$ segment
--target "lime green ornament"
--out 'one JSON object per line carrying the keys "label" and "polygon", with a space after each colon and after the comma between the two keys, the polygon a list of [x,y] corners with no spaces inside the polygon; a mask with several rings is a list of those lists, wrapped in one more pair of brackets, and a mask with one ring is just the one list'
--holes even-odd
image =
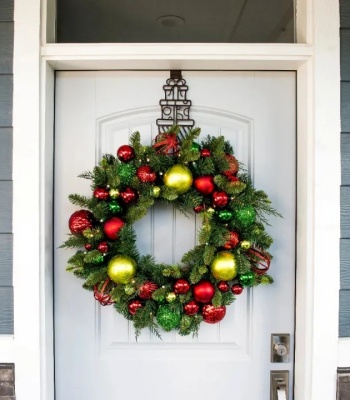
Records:
{"label": "lime green ornament", "polygon": [[160,187],[156,186],[155,185],[152,189],[152,191],[153,197],[158,198],[160,195],[161,191]]}
{"label": "lime green ornament", "polygon": [[176,297],[176,294],[173,292],[171,292],[167,294],[166,297],[166,301],[170,303],[174,301],[175,301]]}
{"label": "lime green ornament", "polygon": [[248,250],[251,246],[251,245],[250,241],[245,240],[241,242],[240,243],[240,247],[244,249],[244,250]]}
{"label": "lime green ornament", "polygon": [[118,189],[110,189],[109,194],[110,197],[114,199],[118,198],[120,193]]}
{"label": "lime green ornament", "polygon": [[136,173],[136,169],[134,165],[132,164],[123,163],[118,166],[118,175],[122,184],[126,185],[130,183],[132,179],[135,175]]}
{"label": "lime green ornament", "polygon": [[122,212],[122,206],[116,201],[115,200],[111,201],[108,205],[109,209],[113,214],[117,214]]}
{"label": "lime green ornament", "polygon": [[160,326],[166,331],[168,332],[178,327],[180,323],[181,319],[181,317],[180,313],[174,311],[167,305],[161,305],[158,309],[156,316],[157,321]]}
{"label": "lime green ornament", "polygon": [[256,216],[256,212],[253,206],[248,205],[235,209],[234,212],[234,216],[242,227],[246,228],[247,227],[254,223]]}
{"label": "lime green ornament", "polygon": [[191,187],[193,180],[192,172],[190,170],[187,166],[179,164],[175,164],[167,170],[164,176],[164,185],[171,189],[174,189],[177,194],[183,194],[187,192]]}
{"label": "lime green ornament", "polygon": [[242,286],[252,286],[255,282],[255,276],[253,272],[251,271],[249,271],[245,273],[240,275],[239,278],[239,280]]}
{"label": "lime green ornament", "polygon": [[220,222],[226,222],[230,221],[233,217],[233,212],[229,210],[224,209],[217,212],[217,217]]}
{"label": "lime green ornament", "polygon": [[134,286],[130,284],[126,284],[124,290],[127,295],[133,295],[136,291],[135,287]]}

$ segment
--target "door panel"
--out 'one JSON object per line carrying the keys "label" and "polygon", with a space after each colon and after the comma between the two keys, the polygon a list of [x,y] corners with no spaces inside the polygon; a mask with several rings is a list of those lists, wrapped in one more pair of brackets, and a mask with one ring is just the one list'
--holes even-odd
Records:
{"label": "door panel", "polygon": [[[190,88],[189,97],[194,105],[190,116],[202,130],[201,136],[223,134],[233,145],[238,159],[245,164],[253,179],[256,187],[266,191],[277,209],[284,215],[283,219],[272,218],[269,231],[275,239],[271,251],[274,256],[271,273],[275,279],[275,285],[245,291],[228,309],[226,318],[218,325],[202,324],[198,338],[182,337],[174,333],[163,333],[161,341],[145,330],[136,344],[131,325],[114,311],[113,307],[100,307],[89,292],[83,291],[79,281],[65,271],[65,264],[70,252],[57,250],[55,254],[55,304],[56,388],[57,400],[83,398],[90,400],[99,398],[114,399],[130,398],[175,399],[211,399],[231,395],[243,400],[269,399],[269,369],[289,369],[292,375],[293,355],[289,364],[270,364],[270,333],[291,333],[293,346],[294,318],[295,222],[295,74],[291,72],[191,72],[183,73]],[[127,143],[130,134],[136,130],[140,131],[143,143],[150,144],[157,133],[155,121],[160,115],[159,99],[164,98],[162,87],[168,77],[168,72],[61,72],[57,74],[56,88],[55,221],[55,242],[57,246],[66,238],[68,217],[76,210],[67,200],[68,194],[75,192],[90,195],[89,182],[75,177],[83,171],[91,169],[104,153],[113,153],[122,144]],[[186,251],[194,246],[200,222],[193,216],[188,219],[168,206],[157,205],[145,218],[135,224],[140,252],[153,254],[159,262],[178,262]]]}

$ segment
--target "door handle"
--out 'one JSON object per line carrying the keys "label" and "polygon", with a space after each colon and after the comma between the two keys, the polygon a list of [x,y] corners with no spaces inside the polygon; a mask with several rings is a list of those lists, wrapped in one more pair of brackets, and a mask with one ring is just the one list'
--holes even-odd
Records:
{"label": "door handle", "polygon": [[278,370],[280,371],[271,371],[270,376],[270,400],[289,400],[289,371],[284,371]]}

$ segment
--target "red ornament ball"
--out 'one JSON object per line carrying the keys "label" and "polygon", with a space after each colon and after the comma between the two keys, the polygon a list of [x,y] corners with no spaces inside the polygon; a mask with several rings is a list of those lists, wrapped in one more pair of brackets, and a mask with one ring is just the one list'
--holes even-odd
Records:
{"label": "red ornament ball", "polygon": [[97,250],[101,252],[102,253],[107,253],[109,249],[108,243],[104,241],[102,242],[100,242],[97,247]]}
{"label": "red ornament ball", "polygon": [[153,292],[158,289],[158,287],[155,283],[151,282],[145,282],[140,288],[138,294],[141,299],[150,299],[152,295]]}
{"label": "red ornament ball", "polygon": [[238,233],[234,231],[231,231],[230,233],[229,240],[225,243],[223,247],[228,250],[235,248],[239,243],[240,242],[240,238]]}
{"label": "red ornament ball", "polygon": [[142,303],[138,300],[133,300],[129,302],[128,306],[128,310],[131,315],[135,315],[138,309],[142,308],[143,307]]}
{"label": "red ornament ball", "polygon": [[128,186],[125,190],[120,193],[120,197],[125,204],[129,205],[137,201],[138,196],[136,191],[133,189],[129,187]]}
{"label": "red ornament ball", "polygon": [[194,186],[196,190],[202,194],[206,195],[210,194],[214,191],[215,187],[213,176],[209,175],[206,175],[198,177],[194,180]]}
{"label": "red ornament ball", "polygon": [[238,295],[240,295],[243,291],[243,286],[242,286],[239,284],[234,284],[231,289],[233,293],[233,294]]}
{"label": "red ornament ball", "polygon": [[85,229],[92,228],[93,226],[94,219],[93,215],[90,211],[86,210],[81,210],[74,212],[69,219],[69,228],[72,234],[78,234],[82,233]]}
{"label": "red ornament ball", "polygon": [[226,158],[229,164],[229,166],[228,170],[224,171],[224,175],[228,177],[232,176],[237,174],[239,169],[239,163],[236,158],[232,155],[228,154],[226,154]]}
{"label": "red ornament ball", "polygon": [[199,306],[196,301],[193,300],[184,305],[184,313],[189,316],[192,316],[198,313],[200,307]]}
{"label": "red ornament ball", "polygon": [[186,294],[190,289],[190,285],[188,281],[184,279],[179,279],[175,282],[174,286],[174,290],[176,294]]}
{"label": "red ornament ball", "polygon": [[126,163],[127,162],[131,161],[135,156],[134,150],[131,146],[127,145],[121,145],[117,151],[117,156],[119,160]]}
{"label": "red ornament ball", "polygon": [[216,207],[220,207],[218,208],[224,207],[227,205],[229,198],[228,194],[226,192],[222,191],[215,191],[212,196],[213,200],[213,206]]}
{"label": "red ornament ball", "polygon": [[211,153],[209,149],[203,148],[205,149],[202,149],[200,153],[201,157],[210,157],[211,155]]}
{"label": "red ornament ball", "polygon": [[156,174],[152,169],[150,166],[140,166],[137,170],[136,174],[139,180],[144,183],[151,183],[155,182],[156,178]]}
{"label": "red ornament ball", "polygon": [[92,244],[88,243],[87,242],[84,246],[84,248],[88,251],[90,251],[92,248]]}
{"label": "red ornament ball", "polygon": [[230,288],[228,283],[225,281],[221,281],[217,284],[217,289],[218,287],[219,291],[224,293],[229,291]]}
{"label": "red ornament ball", "polygon": [[208,304],[203,307],[202,312],[203,320],[208,323],[213,324],[220,322],[225,316],[226,312],[226,308],[224,305],[216,307],[210,304]]}
{"label": "red ornament ball", "polygon": [[109,196],[109,190],[103,187],[99,187],[94,190],[93,195],[96,199],[101,200],[107,200]]}
{"label": "red ornament ball", "polygon": [[119,231],[121,230],[125,223],[124,220],[118,217],[113,217],[108,220],[104,223],[103,230],[107,238],[111,240],[116,240],[118,236]]}
{"label": "red ornament ball", "polygon": [[207,281],[201,281],[194,286],[193,291],[194,296],[195,300],[201,303],[209,303],[212,299],[215,293],[215,288],[211,282]]}
{"label": "red ornament ball", "polygon": [[200,204],[200,205],[194,207],[193,210],[197,213],[199,213],[205,210],[205,206],[204,204]]}

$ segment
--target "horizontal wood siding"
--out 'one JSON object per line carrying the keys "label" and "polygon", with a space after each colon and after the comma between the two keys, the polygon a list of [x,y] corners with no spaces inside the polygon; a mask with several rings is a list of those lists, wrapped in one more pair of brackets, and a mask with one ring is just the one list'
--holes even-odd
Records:
{"label": "horizontal wood siding", "polygon": [[12,263],[13,257],[12,213],[12,204],[13,200],[12,191],[12,121],[13,95],[13,56],[14,24],[13,20],[14,4],[14,0],[0,0],[0,334],[13,334],[13,292],[12,273],[13,267]]}
{"label": "horizontal wood siding", "polygon": [[0,22],[0,38],[1,42],[0,49],[0,74],[12,74],[13,60],[13,49],[14,27],[14,22]]}
{"label": "horizontal wood siding", "polygon": [[341,94],[341,165],[342,175],[340,193],[341,191],[341,229],[340,252],[340,293],[339,326],[339,337],[350,337],[350,0],[340,0],[340,13],[341,27],[340,32]]}

